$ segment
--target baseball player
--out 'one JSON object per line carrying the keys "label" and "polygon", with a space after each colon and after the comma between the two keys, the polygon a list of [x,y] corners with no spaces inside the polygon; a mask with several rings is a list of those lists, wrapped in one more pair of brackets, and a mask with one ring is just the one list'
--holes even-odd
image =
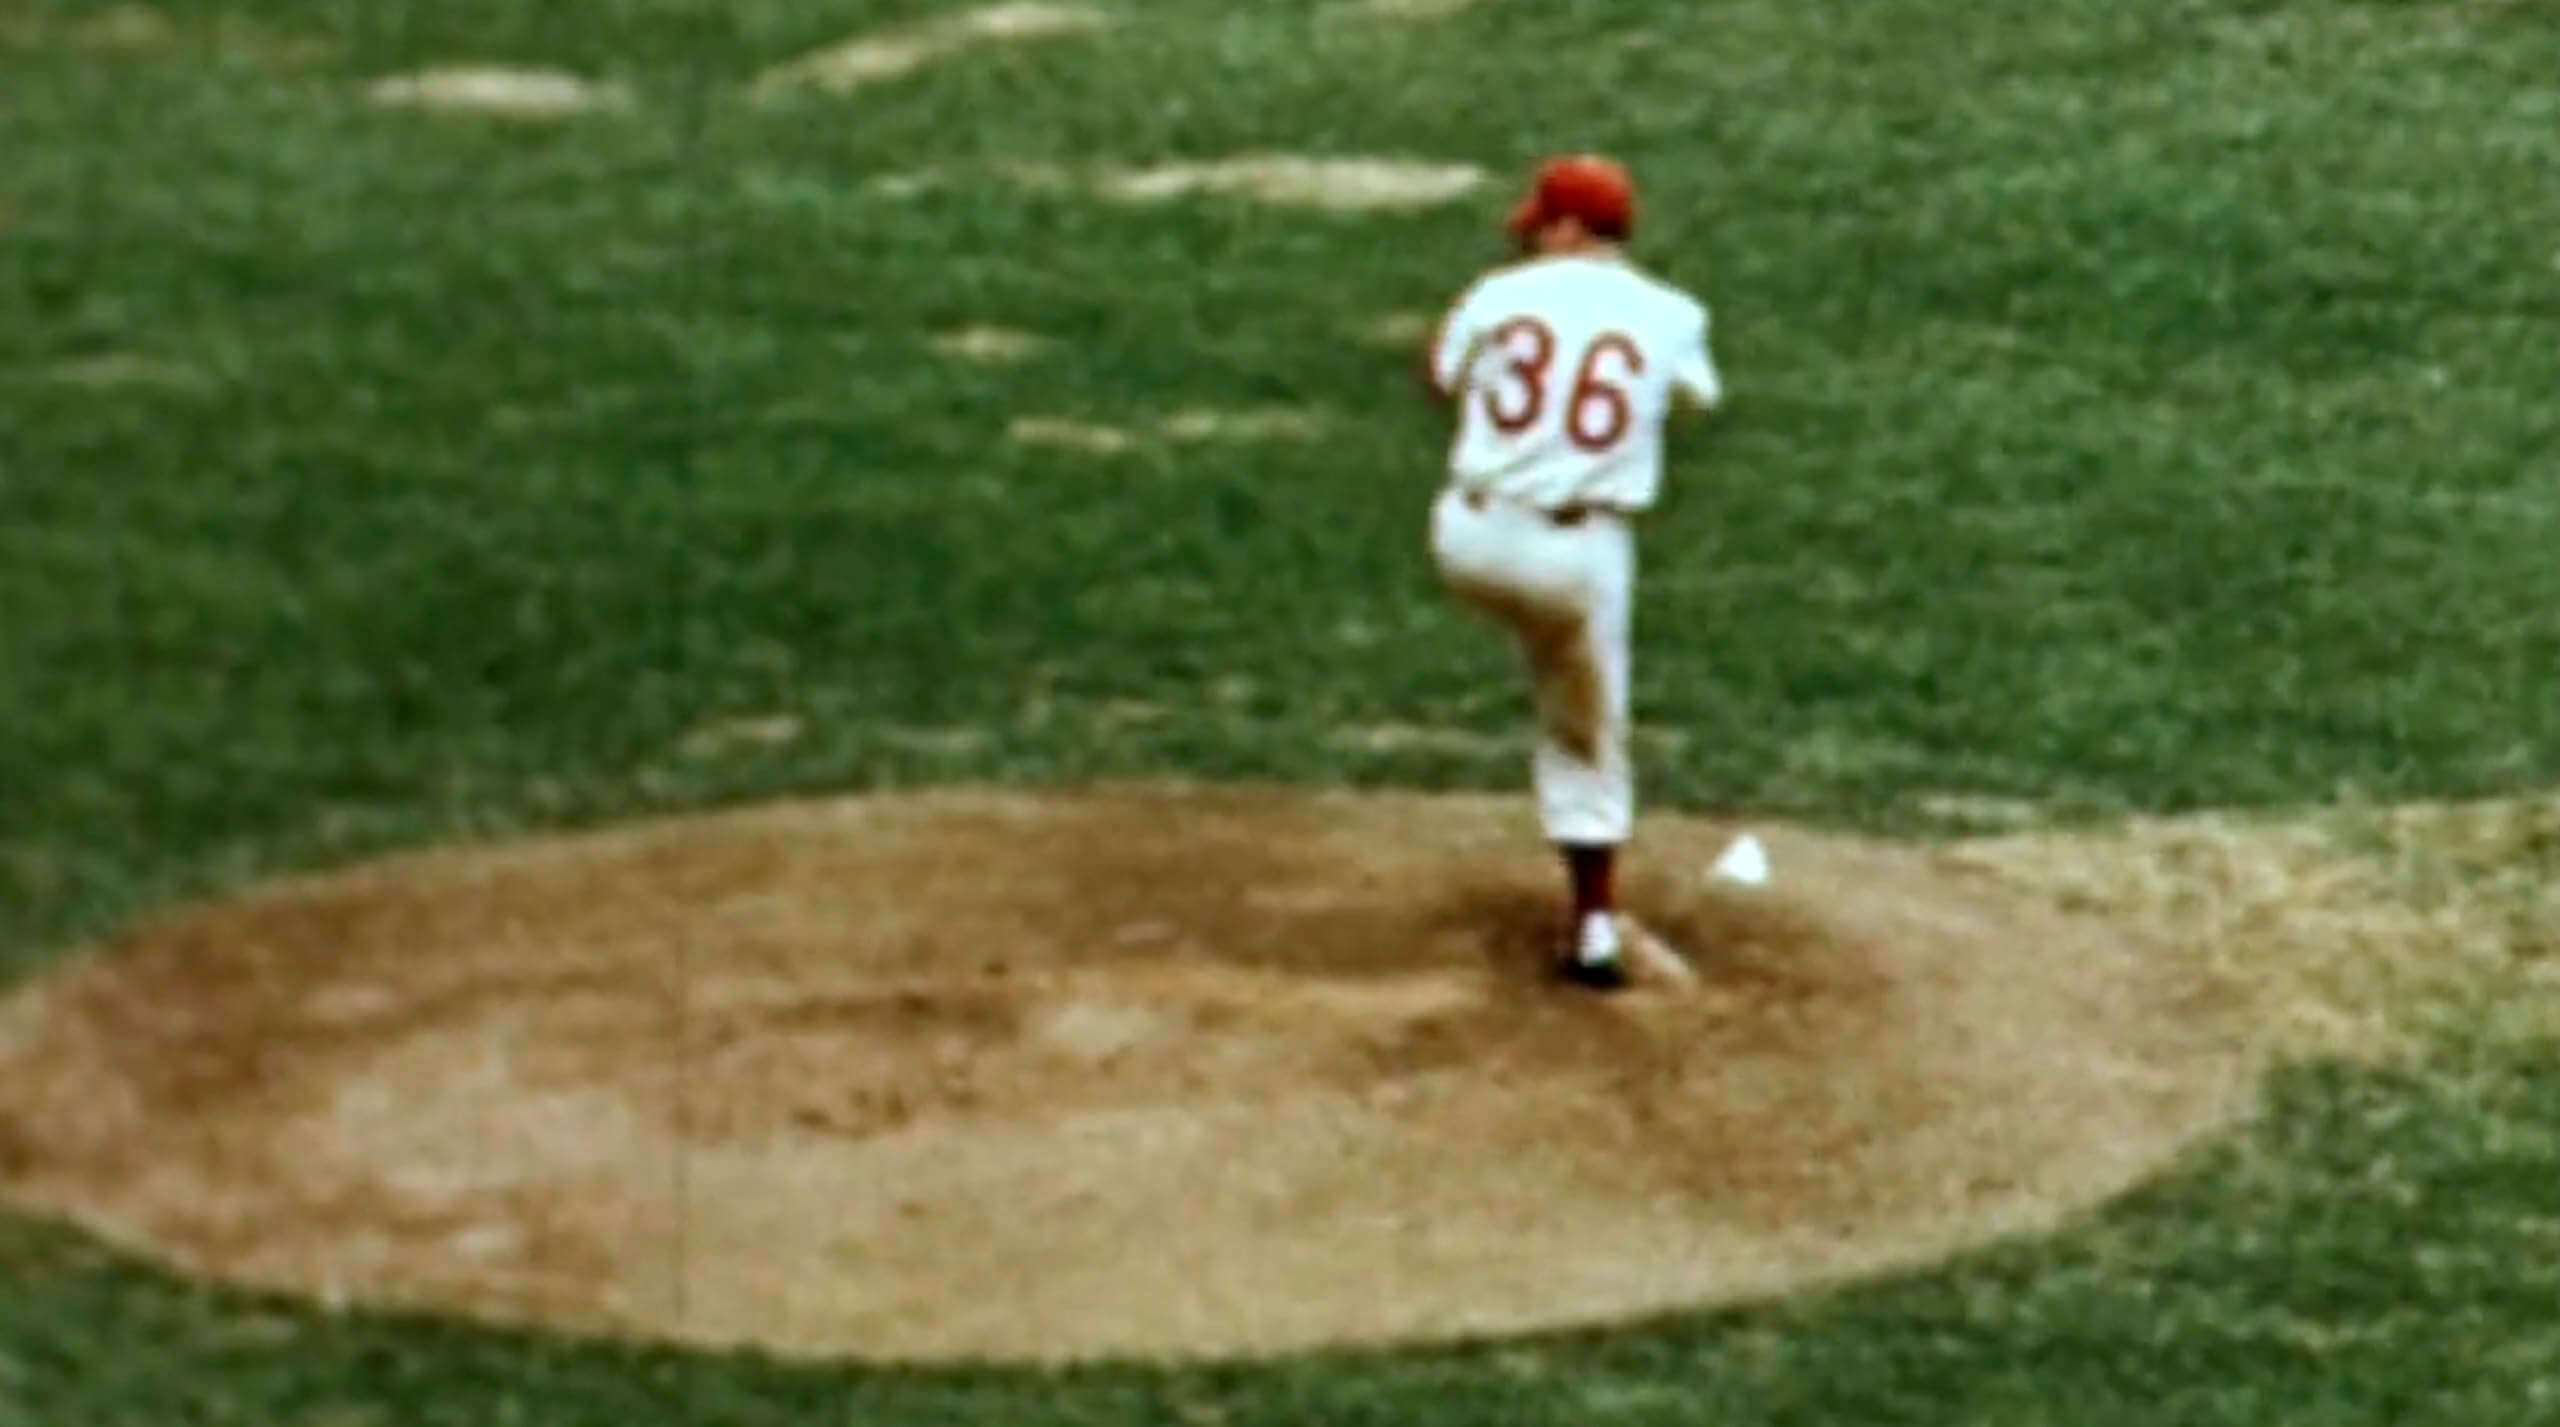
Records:
{"label": "baseball player", "polygon": [[1614,899],[1615,854],[1631,835],[1635,801],[1630,752],[1629,670],[1635,519],[1657,501],[1664,424],[1679,397],[1712,412],[1724,393],[1708,344],[1709,312],[1699,300],[1640,269],[1622,250],[1632,231],[1636,196],[1626,170],[1604,158],[1579,154],[1544,163],[1506,225],[1522,259],[1478,277],[1443,318],[1426,357],[1431,386],[1457,410],[1445,484],[1430,510],[1429,552],[1448,590],[1515,637],[1534,685],[1540,733],[1530,768],[1542,829],[1564,859],[1571,891],[1569,932],[1559,966],[1568,980],[1603,989],[1625,985],[1624,938]]}

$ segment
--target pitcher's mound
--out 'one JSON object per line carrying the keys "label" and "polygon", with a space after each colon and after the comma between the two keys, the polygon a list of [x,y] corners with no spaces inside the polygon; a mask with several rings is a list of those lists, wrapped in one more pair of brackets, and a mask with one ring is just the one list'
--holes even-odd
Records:
{"label": "pitcher's mound", "polygon": [[435,854],[295,884],[149,926],[0,1004],[0,1187],[200,1274],[322,1296],[692,1342],[884,1358],[1225,1354],[1524,1330],[1725,1300],[1923,1260],[2052,1219],[2125,1186],[2237,1105],[2244,1083],[2200,987],[2115,934],[1917,853],[1761,828],[1776,880],[1756,893],[1704,878],[1729,830],[1665,815],[1647,820],[1631,871],[1633,908],[1698,974],[1604,999],[1547,980],[1553,878],[1522,799],[1142,789],[1063,795],[948,793],[769,808],[527,845]]}

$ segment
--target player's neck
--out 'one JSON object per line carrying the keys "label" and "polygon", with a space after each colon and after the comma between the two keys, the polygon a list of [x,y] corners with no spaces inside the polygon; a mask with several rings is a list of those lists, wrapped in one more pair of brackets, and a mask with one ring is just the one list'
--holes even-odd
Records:
{"label": "player's neck", "polygon": [[1575,259],[1608,262],[1624,261],[1623,249],[1614,242],[1596,238],[1580,238],[1562,241],[1547,249],[1541,256],[1556,260]]}

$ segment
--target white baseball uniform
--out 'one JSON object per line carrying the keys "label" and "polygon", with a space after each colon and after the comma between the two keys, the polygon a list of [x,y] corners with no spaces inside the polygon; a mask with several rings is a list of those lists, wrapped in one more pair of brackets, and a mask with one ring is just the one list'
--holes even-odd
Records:
{"label": "white baseball uniform", "polygon": [[1454,593],[1516,634],[1536,690],[1541,735],[1531,765],[1542,827],[1553,842],[1612,845],[1628,840],[1635,813],[1629,684],[1635,517],[1655,505],[1661,483],[1663,425],[1680,396],[1712,410],[1723,401],[1723,386],[1708,344],[1709,311],[1696,299],[1614,254],[1573,253],[1533,259],[1488,273],[1469,287],[1443,321],[1430,354],[1431,380],[1460,408],[1444,488],[1431,510],[1430,547],[1439,573]]}

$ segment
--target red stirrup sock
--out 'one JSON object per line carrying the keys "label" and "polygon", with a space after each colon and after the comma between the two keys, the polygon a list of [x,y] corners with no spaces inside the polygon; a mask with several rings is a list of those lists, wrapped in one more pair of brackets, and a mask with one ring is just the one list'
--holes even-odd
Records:
{"label": "red stirrup sock", "polygon": [[1570,877],[1574,920],[1577,925],[1592,913],[1609,913],[1615,911],[1614,878],[1616,847],[1608,844],[1562,844],[1561,849]]}

